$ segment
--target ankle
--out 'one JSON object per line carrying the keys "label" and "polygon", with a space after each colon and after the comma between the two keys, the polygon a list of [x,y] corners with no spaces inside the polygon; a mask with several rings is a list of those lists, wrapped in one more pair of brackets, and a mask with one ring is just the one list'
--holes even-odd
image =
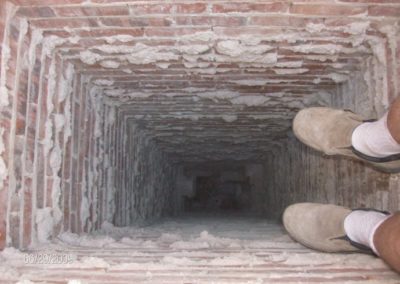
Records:
{"label": "ankle", "polygon": [[391,134],[388,128],[387,120],[388,114],[385,114],[380,120],[373,122],[369,122],[363,123],[356,128],[353,132],[352,137],[352,146],[358,151],[368,156],[380,158],[389,156],[400,153],[400,146]]}
{"label": "ankle", "polygon": [[383,213],[375,211],[354,210],[345,218],[344,223],[344,228],[347,235],[351,240],[358,243],[371,248],[374,252],[374,253],[378,254],[373,241],[375,233],[377,229],[390,215]]}
{"label": "ankle", "polygon": [[400,97],[398,97],[398,98],[392,105],[388,113],[387,124],[389,130],[392,136],[397,143],[400,144]]}
{"label": "ankle", "polygon": [[391,267],[398,272],[400,272],[400,216],[400,211],[391,215],[390,217],[380,224],[376,230],[374,236],[374,245],[376,248],[379,256]]}

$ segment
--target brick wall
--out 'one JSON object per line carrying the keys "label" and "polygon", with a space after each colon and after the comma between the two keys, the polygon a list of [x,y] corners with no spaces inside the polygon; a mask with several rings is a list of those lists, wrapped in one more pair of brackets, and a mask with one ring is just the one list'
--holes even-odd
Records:
{"label": "brick wall", "polygon": [[157,148],[157,146],[145,135],[137,132],[142,131],[127,121],[125,127],[127,132],[127,136],[123,148],[125,149],[120,156],[121,161],[118,170],[122,176],[119,177],[119,182],[114,193],[115,203],[114,208],[109,210],[109,216],[114,216],[109,221],[121,226],[125,226],[152,220],[159,217],[171,215],[174,211],[174,207],[179,205],[174,203],[174,199],[176,167],[171,163],[169,158]]}
{"label": "brick wall", "polygon": [[303,145],[298,141],[293,139],[276,152],[271,159],[264,165],[265,175],[264,199],[259,202],[263,204],[264,213],[271,216],[280,217],[287,205],[298,202],[315,202],[336,204],[352,208],[369,207],[384,210],[396,211],[400,210],[398,176],[382,173],[366,166],[362,163],[343,158],[324,156],[310,148]]}
{"label": "brick wall", "polygon": [[[366,116],[380,116],[399,93],[400,55],[399,19],[400,5],[396,0],[244,1],[152,1],[58,0],[7,0],[0,3],[0,34],[1,44],[0,69],[0,248],[7,246],[24,247],[53,237],[62,231],[82,232],[98,229],[105,220],[123,226],[140,219],[157,217],[172,212],[172,197],[176,164],[190,161],[225,160],[262,160],[268,172],[265,190],[279,212],[289,202],[303,200],[329,200],[352,206],[359,205],[398,208],[398,177],[378,174],[357,164],[318,157],[308,149],[287,138],[293,116],[299,109],[314,105],[329,105],[352,108]],[[338,181],[326,185],[329,190],[321,189],[331,169]],[[350,192],[344,188],[349,181],[352,188]],[[286,179],[287,174],[299,179]],[[281,171],[272,174],[277,166]]]}

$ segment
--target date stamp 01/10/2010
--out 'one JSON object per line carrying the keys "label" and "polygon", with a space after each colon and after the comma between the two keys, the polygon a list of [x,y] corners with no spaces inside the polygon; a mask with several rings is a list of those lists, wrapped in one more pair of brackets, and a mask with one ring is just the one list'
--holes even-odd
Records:
{"label": "date stamp 01/10/2010", "polygon": [[76,260],[76,256],[72,254],[64,253],[53,253],[39,252],[36,252],[32,253],[25,253],[24,256],[24,263],[27,264],[69,264]]}

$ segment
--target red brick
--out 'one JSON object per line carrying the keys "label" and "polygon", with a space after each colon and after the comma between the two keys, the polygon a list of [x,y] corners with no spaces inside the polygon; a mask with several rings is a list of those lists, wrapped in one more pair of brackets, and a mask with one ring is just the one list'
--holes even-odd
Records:
{"label": "red brick", "polygon": [[32,72],[38,72],[38,74],[32,75],[32,82],[30,88],[29,103],[34,103],[36,104],[38,100],[39,79],[40,69],[41,69],[40,64],[38,67],[37,63],[39,62],[38,59],[35,63],[35,64],[34,68]]}
{"label": "red brick", "polygon": [[178,36],[189,35],[198,32],[202,32],[210,30],[207,28],[145,28],[145,35],[148,36],[153,36],[170,37],[174,37]]}
{"label": "red brick", "polygon": [[128,28],[126,29],[104,29],[87,31],[85,30],[81,30],[76,32],[77,35],[83,37],[104,37],[108,36],[121,35],[121,34],[125,35],[129,35],[135,37],[139,37],[143,36],[144,32],[143,28]]}
{"label": "red brick", "polygon": [[333,5],[323,5],[301,4],[293,4],[290,9],[290,13],[295,14],[311,15],[324,16],[346,16],[357,15],[367,13],[367,7],[363,6]]}
{"label": "red brick", "polygon": [[29,110],[27,116],[27,123],[29,128],[34,129],[35,129],[36,125],[37,112],[37,108],[36,104],[29,103]]}
{"label": "red brick", "polygon": [[[91,0],[92,3],[106,4],[115,3],[119,3],[122,1],[120,0]],[[131,0],[128,0],[126,1],[123,2],[141,2],[143,1]]]}
{"label": "red brick", "polygon": [[136,5],[129,5],[131,13],[132,14],[141,16],[147,14],[171,14],[173,5],[169,4],[144,4],[140,5],[134,4]]}
{"label": "red brick", "polygon": [[130,18],[129,21],[131,27],[134,26],[158,26],[162,27],[165,26],[169,26],[172,24],[171,20],[170,20],[166,18],[152,18],[148,17],[150,18]]}
{"label": "red brick", "polygon": [[104,201],[103,203],[104,196],[104,192],[103,190],[99,190],[97,195],[98,211],[98,216],[97,223],[98,221],[98,226],[101,226],[102,223],[104,218],[103,219],[104,211]]}
{"label": "red brick", "polygon": [[85,157],[84,152],[83,154],[81,150],[78,154],[78,166],[79,172],[77,172],[77,181],[81,186],[83,179],[83,166]]}
{"label": "red brick", "polygon": [[47,29],[49,28],[60,29],[64,29],[65,27],[74,28],[80,28],[89,27],[94,28],[99,26],[97,19],[91,18],[81,18],[77,19],[73,18],[69,19],[65,18],[57,18],[53,19],[39,19],[31,20],[32,26],[39,28]]}
{"label": "red brick", "polygon": [[[71,36],[71,33],[64,30],[48,30],[44,29],[43,32],[43,37],[45,38],[49,36],[56,35],[54,36],[62,37],[66,38]],[[84,28],[83,26],[82,28]],[[39,57],[40,59],[40,56]]]}
{"label": "red brick", "polygon": [[8,191],[6,190],[0,190],[0,204],[2,204],[2,206],[0,206],[0,250],[1,250],[5,247],[6,243],[6,225],[7,219],[6,221],[7,215],[7,199]]}
{"label": "red brick", "polygon": [[[397,41],[396,57],[396,61],[397,59],[399,63],[400,61],[400,38],[398,38]],[[398,64],[398,67],[400,67],[400,64]],[[399,73],[400,75],[400,72]]]}
{"label": "red brick", "polygon": [[63,227],[64,231],[70,229],[70,204],[69,206],[70,198],[70,190],[71,190],[69,182],[63,180],[61,188],[62,188],[63,208]]}
{"label": "red brick", "polygon": [[242,26],[246,24],[247,18],[245,17],[238,17],[234,16],[230,17],[218,16],[195,16],[189,17],[183,16],[179,16],[175,18],[175,21],[177,25],[192,25],[199,26],[197,25],[218,26],[224,26],[228,27],[233,26]]}
{"label": "red brick", "polygon": [[32,217],[32,179],[28,177],[25,177],[24,184],[24,195],[23,222],[23,235],[22,246],[25,248],[29,246],[31,242]]}
{"label": "red brick", "polygon": [[[25,158],[25,170],[26,174],[33,174],[34,170],[33,164],[34,162],[34,151],[35,139],[30,137],[30,135],[28,135],[27,140],[27,145],[32,145],[28,147],[26,147]],[[34,136],[34,133],[33,134]]]}
{"label": "red brick", "polygon": [[191,4],[179,4],[175,5],[176,13],[190,14],[195,13],[200,13],[205,12],[207,7],[205,3],[195,3]]}
{"label": "red brick", "polygon": [[72,121],[73,123],[73,141],[75,141],[74,139],[78,140],[79,138],[81,113],[79,104],[75,104],[74,108]]}
{"label": "red brick", "polygon": [[387,6],[372,6],[368,8],[368,14],[369,16],[373,16],[384,17],[382,16],[389,17],[394,17],[399,18],[400,16],[400,6],[393,7]]}
{"label": "red brick", "polygon": [[77,184],[77,179],[78,163],[76,158],[72,157],[71,161],[72,165],[71,180],[71,187],[73,190],[74,194],[75,195],[71,196],[71,210],[73,210],[73,211],[77,209],[76,204],[76,199],[75,201],[76,196]]}
{"label": "red brick", "polygon": [[26,95],[27,91],[23,92],[20,90],[18,92],[17,98],[18,96],[17,105],[17,113],[23,116],[26,116],[27,100],[26,102],[27,97]]}
{"label": "red brick", "polygon": [[131,26],[128,17],[105,17],[98,20],[104,25],[106,26],[123,27],[129,27]]}
{"label": "red brick", "polygon": [[63,1],[57,0],[13,0],[11,1],[20,6],[41,6],[48,5],[61,4],[59,3],[66,4],[77,4],[85,2],[85,0],[61,0]]}
{"label": "red brick", "polygon": [[280,16],[255,16],[249,18],[249,25],[272,26],[290,26],[290,17]]}
{"label": "red brick", "polygon": [[[395,67],[391,64],[387,64],[386,69],[387,69],[388,97],[388,98],[390,102],[394,101],[398,94],[396,94],[396,84],[395,71],[396,73]],[[395,62],[396,58],[395,57],[396,55],[392,53],[390,46],[387,42],[385,45],[386,50],[387,60],[389,62]]]}
{"label": "red brick", "polygon": [[342,26],[349,25],[353,23],[359,23],[359,21],[358,21],[353,18],[330,18],[324,20],[324,24],[330,27],[337,27]]}
{"label": "red brick", "polygon": [[54,7],[54,10],[57,15],[61,17],[78,17],[85,16],[85,13],[83,7],[76,6],[72,6],[68,7],[63,6],[61,7]]}
{"label": "red brick", "polygon": [[[82,185],[81,183],[77,183],[75,189],[72,199],[73,201],[75,198],[76,203],[76,207],[71,207],[76,209],[78,213],[81,207],[82,191]],[[81,229],[82,227],[81,223],[80,214],[77,214],[76,218],[76,222],[77,228],[76,226],[77,231],[75,232],[80,233],[81,233]]]}
{"label": "red brick", "polygon": [[80,149],[80,155],[82,155],[83,159],[87,157],[88,157],[88,152],[91,139],[90,134],[90,132],[85,127],[85,131],[86,135],[82,135],[82,139]]}
{"label": "red brick", "polygon": [[45,6],[41,7],[19,7],[16,13],[17,16],[27,17],[44,18],[50,17],[54,17],[56,16],[52,8]]}
{"label": "red brick", "polygon": [[26,118],[24,117],[18,116],[16,119],[16,135],[21,135],[25,134],[25,126],[26,126],[25,122]]}
{"label": "red brick", "polygon": [[118,16],[129,15],[129,11],[127,5],[121,6],[107,6],[85,7],[79,7],[75,6],[67,7],[57,7],[53,8],[58,16],[67,17],[90,16]]}
{"label": "red brick", "polygon": [[102,24],[106,26],[123,27],[131,27],[129,28],[136,27],[157,26],[170,26],[172,23],[169,19],[165,18],[155,18],[147,17],[149,18],[123,17],[114,18],[112,17],[109,17],[105,18],[101,18],[100,20]]}
{"label": "red brick", "polygon": [[[45,207],[51,207],[53,206],[52,197],[52,191],[54,180],[52,177],[46,177],[46,182],[47,186],[46,191],[46,203]],[[47,173],[48,175],[50,174],[48,173]]]}
{"label": "red brick", "polygon": [[261,16],[254,16],[249,19],[249,25],[255,25],[264,26],[269,27],[267,26],[291,27],[295,28],[304,27],[308,24],[313,23],[313,24],[322,23],[324,22],[324,19],[320,18],[299,17],[277,16],[267,16],[269,17]]}
{"label": "red brick", "polygon": [[[6,11],[5,6],[7,5],[0,5],[0,39],[3,39],[4,37],[4,31],[6,16]],[[0,65],[1,67],[1,62],[2,60],[0,57]]]}
{"label": "red brick", "polygon": [[288,11],[289,5],[290,4],[282,2],[255,3],[231,3],[227,2],[222,4],[214,4],[212,7],[212,12],[217,13],[246,12],[269,13],[283,13]]}

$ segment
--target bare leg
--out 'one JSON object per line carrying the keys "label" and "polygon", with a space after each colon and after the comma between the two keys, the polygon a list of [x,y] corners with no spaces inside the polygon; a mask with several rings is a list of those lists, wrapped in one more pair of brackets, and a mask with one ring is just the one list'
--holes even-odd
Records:
{"label": "bare leg", "polygon": [[[379,253],[381,258],[391,267],[398,272],[400,272],[400,212],[396,212],[393,216],[386,220],[383,224],[379,226],[375,233],[374,239],[374,243],[376,248]],[[388,114],[387,123],[389,131],[394,139],[400,144],[400,97],[398,97],[393,103],[390,108]]]}
{"label": "bare leg", "polygon": [[393,103],[390,108],[388,114],[387,122],[388,128],[393,138],[400,144],[400,97],[398,97]]}
{"label": "bare leg", "polygon": [[378,252],[380,257],[391,267],[395,270],[400,273],[400,212],[397,212],[391,217],[384,221],[377,229],[374,235],[374,244]]}

